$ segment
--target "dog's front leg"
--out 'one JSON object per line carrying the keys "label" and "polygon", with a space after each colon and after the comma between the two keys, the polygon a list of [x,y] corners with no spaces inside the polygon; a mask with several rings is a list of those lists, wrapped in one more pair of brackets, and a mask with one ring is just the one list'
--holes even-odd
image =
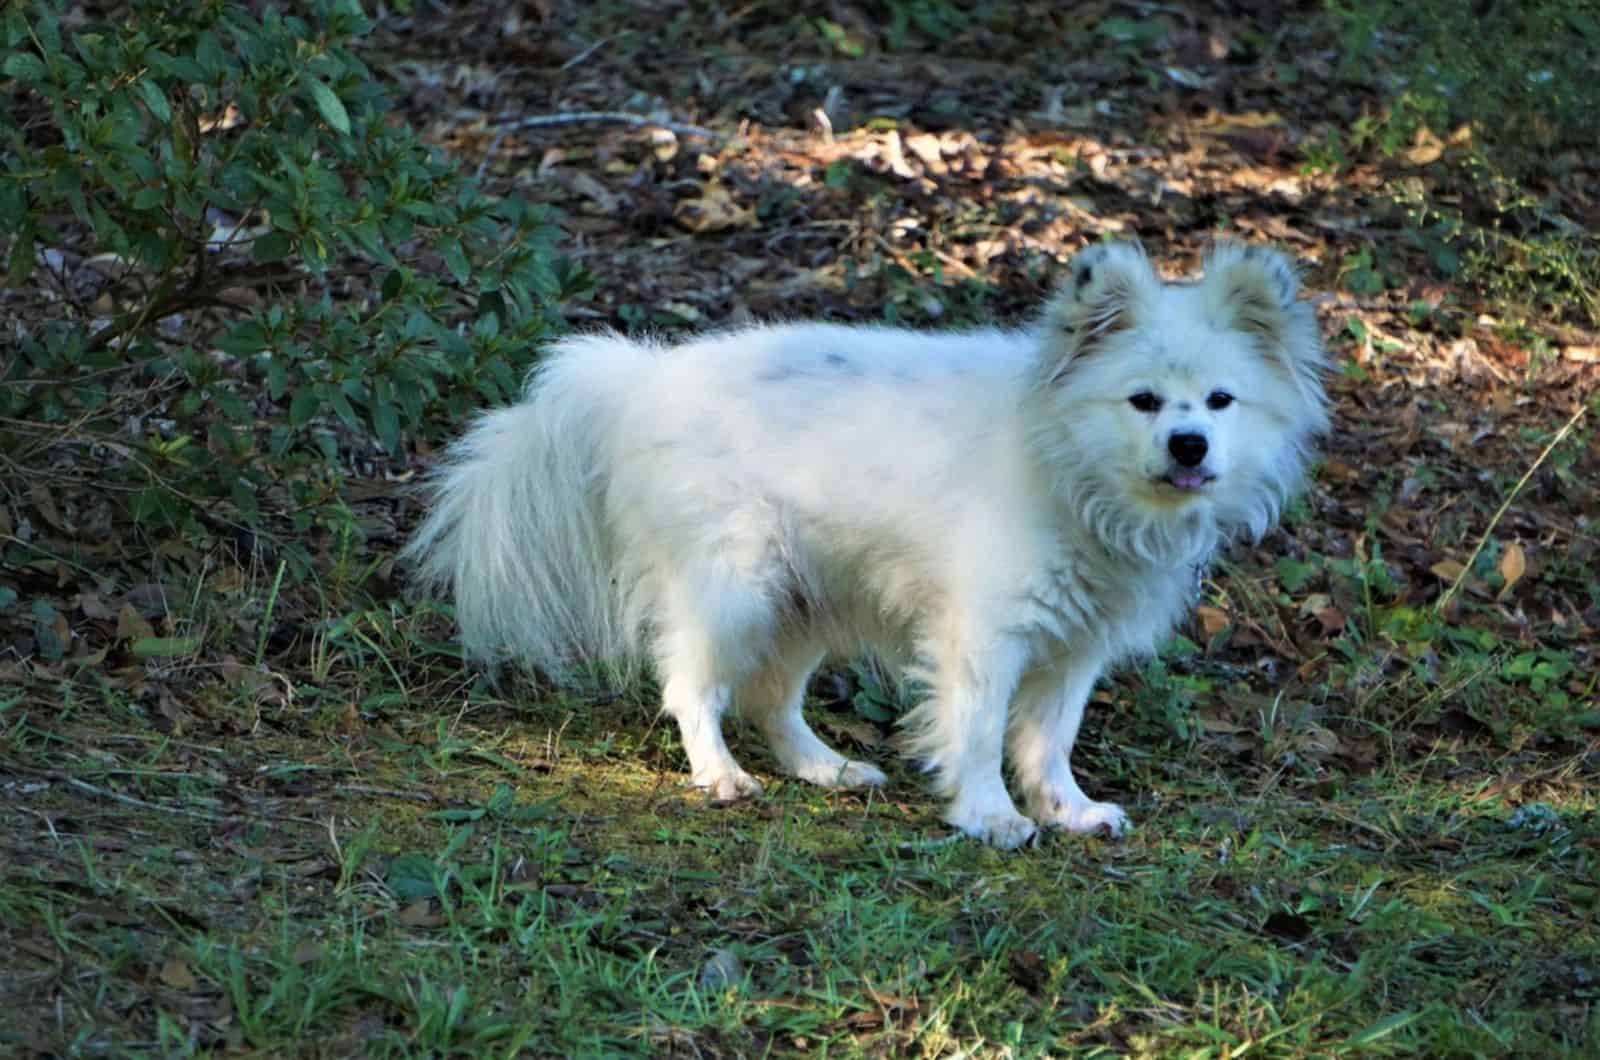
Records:
{"label": "dog's front leg", "polygon": [[1042,825],[1077,832],[1109,831],[1114,837],[1128,828],[1128,816],[1119,805],[1091,800],[1080,788],[1071,769],[1070,756],[1090,693],[1102,667],[1098,658],[1073,655],[1058,666],[1028,679],[1018,693],[1009,738],[1011,758],[1029,813]]}
{"label": "dog's front leg", "polygon": [[916,740],[930,770],[936,770],[940,791],[951,799],[944,820],[969,835],[1005,850],[1017,847],[1035,837],[1037,825],[1018,811],[1005,786],[1002,767],[1008,708],[1028,657],[1024,646],[1002,636],[983,649],[940,652],[934,697],[920,708],[921,717],[913,722],[921,728]]}

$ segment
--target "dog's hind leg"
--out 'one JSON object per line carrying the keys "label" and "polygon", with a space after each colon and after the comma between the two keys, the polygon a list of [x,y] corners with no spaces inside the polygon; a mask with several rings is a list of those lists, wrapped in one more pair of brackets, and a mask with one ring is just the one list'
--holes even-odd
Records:
{"label": "dog's hind leg", "polygon": [[732,704],[733,693],[753,667],[749,644],[767,638],[771,622],[758,594],[745,592],[735,585],[724,584],[715,591],[680,599],[680,607],[668,609],[656,647],[657,666],[663,682],[662,709],[677,721],[694,785],[705,790],[713,801],[729,801],[762,793],[761,784],[736,763],[723,737],[722,718]]}
{"label": "dog's hind leg", "polygon": [[721,723],[731,699],[731,686],[708,679],[705,675],[685,669],[668,672],[663,685],[662,709],[676,720],[688,760],[693,784],[705,790],[713,801],[723,802],[761,794],[761,784],[741,768],[732,755],[723,737]]}
{"label": "dog's hind leg", "polygon": [[848,759],[821,740],[804,720],[803,705],[808,678],[825,655],[821,644],[805,634],[791,633],[777,642],[772,653],[743,685],[738,696],[740,711],[762,730],[782,772],[827,788],[856,788],[880,785],[887,781],[883,772],[869,763]]}
{"label": "dog's hind leg", "polygon": [[1099,661],[1074,658],[1054,670],[1027,681],[1017,696],[1009,737],[1011,758],[1030,816],[1046,827],[1061,827],[1074,832],[1109,831],[1113,836],[1122,834],[1129,824],[1126,812],[1117,804],[1093,801],[1081,790],[1072,772],[1070,756],[1087,702],[1100,669]]}

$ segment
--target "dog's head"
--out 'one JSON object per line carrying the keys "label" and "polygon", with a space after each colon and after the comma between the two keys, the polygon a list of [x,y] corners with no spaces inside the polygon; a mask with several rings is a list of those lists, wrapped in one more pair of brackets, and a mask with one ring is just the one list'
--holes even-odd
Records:
{"label": "dog's head", "polygon": [[1091,246],[1076,257],[1042,324],[1040,389],[1049,422],[1038,425],[1067,500],[1086,504],[1097,519],[1139,522],[1164,541],[1185,529],[1265,530],[1301,477],[1311,439],[1328,424],[1321,378],[1325,359],[1312,309],[1302,300],[1291,261],[1275,251],[1233,243],[1220,244],[1208,254],[1200,283],[1164,284],[1136,244]]}

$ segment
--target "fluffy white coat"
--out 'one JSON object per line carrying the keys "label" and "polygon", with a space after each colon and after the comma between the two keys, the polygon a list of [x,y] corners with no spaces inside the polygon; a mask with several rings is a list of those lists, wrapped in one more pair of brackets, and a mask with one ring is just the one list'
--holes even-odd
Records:
{"label": "fluffy white coat", "polygon": [[[722,716],[738,708],[763,732],[780,769],[823,786],[882,784],[877,767],[847,759],[814,735],[801,714],[807,678],[826,655],[869,651],[916,674],[930,695],[907,719],[911,744],[949,801],[945,819],[968,834],[1006,848],[1028,841],[1040,825],[1119,832],[1128,820],[1119,806],[1091,800],[1077,784],[1068,760],[1093,683],[1110,663],[1155,649],[1191,601],[1200,572],[1230,535],[1262,533],[1301,478],[1312,438],[1326,426],[1320,335],[1288,261],[1273,251],[1227,243],[1211,252],[1199,284],[1163,284],[1136,245],[1090,247],[1039,321],[1025,330],[933,334],[885,328],[803,324],[742,328],[669,346],[598,334],[558,342],[531,377],[521,404],[484,415],[454,448],[434,482],[435,506],[408,549],[426,580],[452,591],[466,649],[478,658],[512,657],[559,677],[575,662],[650,658],[663,684],[662,708],[678,721],[694,782],[722,800],[760,792],[723,741]],[[1001,767],[1007,753],[1025,814],[1014,804]]]}

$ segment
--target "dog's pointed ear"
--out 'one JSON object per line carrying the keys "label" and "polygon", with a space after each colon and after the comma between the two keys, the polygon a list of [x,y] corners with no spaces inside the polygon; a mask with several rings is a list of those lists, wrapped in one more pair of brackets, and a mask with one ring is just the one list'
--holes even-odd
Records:
{"label": "dog's pointed ear", "polygon": [[1234,242],[1221,242],[1209,249],[1204,262],[1204,277],[1201,287],[1208,311],[1217,322],[1256,337],[1267,354],[1280,360],[1300,382],[1314,381],[1324,368],[1324,356],[1312,307],[1299,298],[1300,286],[1293,261],[1277,250]]}
{"label": "dog's pointed ear", "polygon": [[1070,263],[1068,274],[1045,310],[1043,323],[1052,352],[1050,368],[1051,379],[1057,378],[1070,362],[1117,333],[1131,329],[1152,313],[1161,282],[1138,243],[1125,242],[1093,245],[1080,252]]}
{"label": "dog's pointed ear", "polygon": [[1276,341],[1285,312],[1296,304],[1299,284],[1294,265],[1286,256],[1276,250],[1234,242],[1219,242],[1207,251],[1203,265],[1204,277],[1202,288],[1206,294],[1208,307],[1227,324]]}

